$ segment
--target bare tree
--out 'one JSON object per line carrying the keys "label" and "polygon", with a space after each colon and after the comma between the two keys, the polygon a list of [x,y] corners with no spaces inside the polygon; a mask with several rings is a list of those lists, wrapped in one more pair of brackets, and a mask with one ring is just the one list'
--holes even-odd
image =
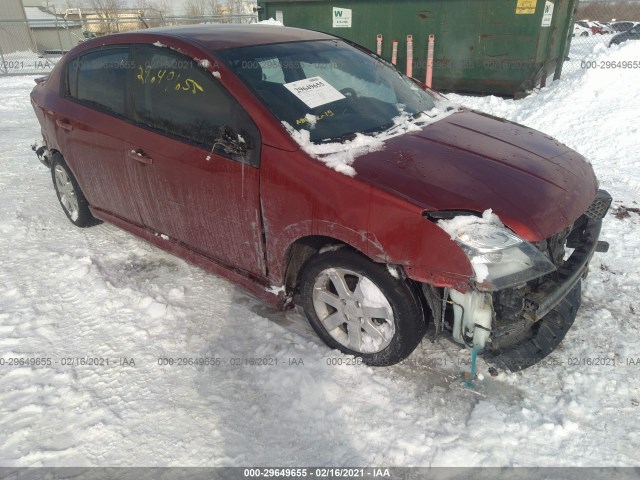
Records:
{"label": "bare tree", "polygon": [[154,17],[163,17],[169,15],[173,15],[173,9],[171,3],[167,0],[137,0],[135,6],[136,10],[143,11],[145,16]]}
{"label": "bare tree", "polygon": [[185,4],[185,11],[188,16],[204,16],[206,13],[206,0],[187,0]]}
{"label": "bare tree", "polygon": [[239,14],[243,13],[243,3],[245,3],[241,0],[227,0],[227,2],[229,6],[229,13],[235,14]]}
{"label": "bare tree", "polygon": [[208,12],[213,15],[221,15],[229,12],[225,6],[226,2],[219,0],[208,0]]}
{"label": "bare tree", "polygon": [[92,9],[100,16],[107,19],[111,19],[116,18],[119,13],[124,9],[125,4],[125,0],[89,0],[89,4]]}
{"label": "bare tree", "polygon": [[255,2],[244,0],[208,0],[208,11],[212,14],[216,15],[227,14],[236,14],[234,15],[250,13]]}
{"label": "bare tree", "polygon": [[578,5],[577,12],[575,18],[579,20],[584,19],[603,21],[612,21],[612,19],[635,21],[640,21],[640,2],[636,1],[610,1],[606,2],[592,1],[581,1]]}
{"label": "bare tree", "polygon": [[86,7],[86,2],[83,0],[66,0],[65,3],[66,9],[81,9]]}
{"label": "bare tree", "polygon": [[[118,22],[119,14],[124,10],[125,0],[89,0],[89,5],[99,17],[107,21],[107,26],[108,32],[119,31]],[[115,23],[111,22],[115,20]]]}

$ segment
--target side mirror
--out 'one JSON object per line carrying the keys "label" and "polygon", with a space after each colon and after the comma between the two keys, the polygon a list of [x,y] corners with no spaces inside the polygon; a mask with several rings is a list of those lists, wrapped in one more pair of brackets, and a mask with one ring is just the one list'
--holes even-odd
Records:
{"label": "side mirror", "polygon": [[248,140],[244,138],[231,127],[227,125],[220,127],[220,128],[214,144],[213,151],[217,154],[228,157],[235,160],[242,160],[246,158],[249,149]]}

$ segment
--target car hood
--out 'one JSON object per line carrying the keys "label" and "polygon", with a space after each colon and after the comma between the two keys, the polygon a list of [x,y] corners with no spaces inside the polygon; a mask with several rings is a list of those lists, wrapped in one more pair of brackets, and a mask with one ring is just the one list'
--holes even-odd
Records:
{"label": "car hood", "polygon": [[447,210],[465,210],[479,212],[492,209],[507,226],[529,241],[539,241],[556,233],[572,223],[587,209],[597,193],[597,182],[592,168],[581,155],[543,133],[499,118],[473,111],[463,110],[421,129],[386,141],[384,149],[357,158],[353,165],[358,179],[416,204],[428,211]]}

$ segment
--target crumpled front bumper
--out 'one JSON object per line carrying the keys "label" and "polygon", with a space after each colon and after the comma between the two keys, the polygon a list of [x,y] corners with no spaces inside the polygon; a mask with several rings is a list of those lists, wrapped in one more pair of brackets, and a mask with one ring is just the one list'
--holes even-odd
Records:
{"label": "crumpled front bumper", "polygon": [[607,252],[608,244],[598,241],[602,220],[609,209],[612,199],[606,191],[600,190],[591,206],[576,222],[567,240],[567,247],[574,248],[573,253],[556,271],[548,275],[530,291],[524,294],[521,317],[518,321],[497,328],[492,334],[490,347],[486,352],[485,358],[488,362],[513,371],[521,370],[539,362],[557,348],[575,320],[581,301],[581,280],[587,275],[589,262],[596,251]]}

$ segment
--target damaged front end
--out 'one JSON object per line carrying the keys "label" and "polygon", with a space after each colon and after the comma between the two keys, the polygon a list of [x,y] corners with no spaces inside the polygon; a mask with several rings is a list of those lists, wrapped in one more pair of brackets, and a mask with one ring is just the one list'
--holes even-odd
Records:
{"label": "damaged front end", "polygon": [[[455,341],[482,352],[488,362],[513,371],[521,370],[539,362],[558,346],[575,320],[581,299],[581,280],[587,275],[589,262],[594,252],[606,252],[609,244],[598,241],[602,220],[610,206],[612,199],[607,192],[600,190],[590,207],[574,223],[544,241],[529,244],[513,234],[511,239],[506,229],[481,221],[476,222],[470,217],[449,225],[439,222],[440,226],[450,233],[468,255],[474,267],[476,279],[474,287],[466,292],[448,289],[438,295],[433,287],[425,285],[423,290],[436,320],[436,334],[447,325]],[[474,231],[472,238],[465,238],[466,231]]]}

